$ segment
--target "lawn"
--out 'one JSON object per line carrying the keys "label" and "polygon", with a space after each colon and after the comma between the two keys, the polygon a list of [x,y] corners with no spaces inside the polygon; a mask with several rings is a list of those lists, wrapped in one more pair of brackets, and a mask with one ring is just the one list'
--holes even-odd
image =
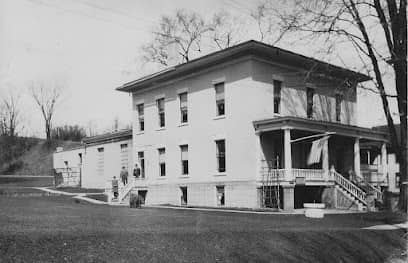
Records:
{"label": "lawn", "polygon": [[84,202],[77,203],[71,198],[63,196],[46,197],[0,198],[0,262],[7,262],[237,262],[382,262],[404,250],[403,230],[383,231],[361,230],[366,226],[405,221],[403,216],[383,213],[328,215],[323,220],[306,218],[302,215],[264,215],[176,210],[153,208],[133,209],[103,205],[95,205]]}
{"label": "lawn", "polygon": [[53,186],[54,184],[54,178],[50,176],[44,177],[46,176],[29,176],[31,177],[25,176],[0,176],[0,186],[15,187],[38,187]]}
{"label": "lawn", "polygon": [[52,189],[53,189],[66,192],[73,193],[102,193],[106,190],[103,189],[93,188],[89,188],[71,187],[56,187],[58,188],[53,187]]}

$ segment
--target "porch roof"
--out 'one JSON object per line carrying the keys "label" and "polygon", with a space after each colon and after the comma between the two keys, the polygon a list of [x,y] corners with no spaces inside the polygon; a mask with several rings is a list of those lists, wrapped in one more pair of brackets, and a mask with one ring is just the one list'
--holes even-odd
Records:
{"label": "porch roof", "polygon": [[350,137],[354,137],[378,141],[388,141],[388,134],[383,132],[378,131],[367,128],[357,126],[325,121],[316,120],[297,117],[288,116],[286,117],[280,117],[262,120],[258,120],[253,122],[254,127],[256,132],[258,133],[276,130],[281,130],[287,128],[291,129],[315,132],[333,132],[339,135]]}

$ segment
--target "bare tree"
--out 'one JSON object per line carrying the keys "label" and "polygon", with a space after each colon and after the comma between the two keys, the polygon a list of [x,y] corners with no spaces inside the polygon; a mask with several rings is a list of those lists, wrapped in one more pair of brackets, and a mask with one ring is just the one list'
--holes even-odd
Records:
{"label": "bare tree", "polygon": [[52,86],[46,86],[43,82],[39,82],[31,85],[30,89],[31,95],[35,101],[39,108],[41,112],[44,119],[45,125],[46,138],[49,142],[51,140],[52,124],[52,119],[55,113],[57,103],[61,97],[62,93],[62,85],[57,83]]}
{"label": "bare tree", "polygon": [[[380,96],[388,127],[392,147],[395,152],[400,165],[401,181],[399,204],[400,209],[407,211],[407,74],[407,0],[389,0],[385,1],[377,0],[317,0],[309,1],[291,0],[290,10],[277,10],[269,3],[269,7],[274,11],[276,23],[281,26],[281,31],[286,33],[285,37],[296,34],[296,38],[306,39],[322,48],[326,47],[326,52],[331,52],[340,46],[346,47],[355,52],[355,57],[359,60],[361,69],[365,71],[372,79],[373,90]],[[397,134],[389,103],[390,99],[396,99],[398,106],[398,114],[400,125],[400,138]],[[384,82],[385,74],[388,70],[392,75],[395,86],[394,90],[386,89]]]}
{"label": "bare tree", "polygon": [[0,134],[9,136],[13,137],[17,135],[17,130],[21,122],[21,116],[19,106],[20,95],[12,92],[7,92],[9,93],[0,97]]}
{"label": "bare tree", "polygon": [[239,43],[243,39],[242,34],[244,33],[246,26],[243,21],[238,17],[233,16],[229,13],[225,11],[221,11],[213,15],[212,21],[209,24],[209,34],[210,40],[216,44],[217,48],[221,50],[235,45]]}
{"label": "bare tree", "polygon": [[[198,14],[193,12],[189,12],[185,10],[177,10],[174,16],[162,16],[158,27],[153,32],[153,40],[144,46],[142,48],[146,61],[159,63],[166,66],[168,65],[172,55],[177,59],[179,63],[188,62],[191,58],[193,52],[201,53],[201,41],[203,34],[209,30],[203,18]],[[171,49],[174,48],[176,54],[171,54]]]}

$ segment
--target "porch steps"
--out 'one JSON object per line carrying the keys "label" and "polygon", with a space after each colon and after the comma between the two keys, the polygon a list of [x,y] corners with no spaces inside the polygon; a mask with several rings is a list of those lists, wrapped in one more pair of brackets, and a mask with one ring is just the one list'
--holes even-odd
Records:
{"label": "porch steps", "polygon": [[[366,192],[365,192],[357,186],[337,172],[335,171],[331,171],[331,175],[335,182],[335,187],[337,191],[341,191],[341,194],[357,205],[357,209],[360,211],[363,211],[367,210],[368,205]],[[341,198],[337,198],[336,203],[341,200]]]}

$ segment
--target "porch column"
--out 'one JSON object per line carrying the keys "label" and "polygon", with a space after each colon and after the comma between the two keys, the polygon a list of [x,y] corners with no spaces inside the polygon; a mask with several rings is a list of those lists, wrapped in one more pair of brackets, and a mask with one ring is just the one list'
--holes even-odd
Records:
{"label": "porch column", "polygon": [[323,141],[322,157],[322,168],[324,172],[324,178],[326,181],[329,180],[329,157],[328,142],[329,138],[328,138]]}
{"label": "porch column", "polygon": [[259,133],[255,133],[255,152],[256,162],[255,169],[256,178],[260,178],[261,180],[262,162],[263,158],[261,140],[261,133],[257,132]]}
{"label": "porch column", "polygon": [[[387,149],[385,141],[381,146],[381,167],[382,177],[383,179],[387,179],[387,173],[388,169],[387,160]],[[388,183],[389,185],[389,182]]]}
{"label": "porch column", "polygon": [[284,185],[286,186],[282,186],[283,190],[283,210],[289,212],[294,210],[294,190],[295,186],[293,185]]}
{"label": "porch column", "polygon": [[291,143],[291,131],[289,128],[285,128],[287,129],[284,129],[284,161],[285,175],[285,179],[291,181],[293,180],[292,171],[292,162]]}
{"label": "porch column", "polygon": [[361,178],[360,160],[360,149],[359,138],[356,138],[354,144],[354,167],[355,173],[357,177]]}

